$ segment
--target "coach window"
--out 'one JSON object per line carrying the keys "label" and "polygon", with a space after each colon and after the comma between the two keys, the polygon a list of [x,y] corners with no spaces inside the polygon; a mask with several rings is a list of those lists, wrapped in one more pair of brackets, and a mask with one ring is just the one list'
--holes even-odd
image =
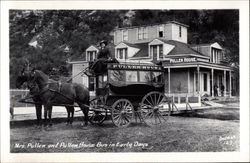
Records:
{"label": "coach window", "polygon": [[162,80],[163,77],[161,72],[152,72],[152,82],[160,83],[163,82],[163,78]]}
{"label": "coach window", "polygon": [[139,71],[139,82],[148,83],[152,82],[151,81],[151,72],[149,71]]}
{"label": "coach window", "polygon": [[138,75],[137,71],[126,71],[126,81],[129,82],[138,82]]}
{"label": "coach window", "polygon": [[125,81],[125,71],[123,70],[109,70],[109,81],[112,85],[113,84],[119,85],[124,83]]}

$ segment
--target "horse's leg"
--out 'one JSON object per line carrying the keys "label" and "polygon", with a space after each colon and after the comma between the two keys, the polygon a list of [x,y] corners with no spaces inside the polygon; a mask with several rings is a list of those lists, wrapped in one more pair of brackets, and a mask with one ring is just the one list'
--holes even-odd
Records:
{"label": "horse's leg", "polygon": [[72,107],[71,110],[71,119],[70,124],[74,123],[73,122],[74,116],[74,107]]}
{"label": "horse's leg", "polygon": [[80,106],[80,107],[84,115],[85,126],[89,125],[88,124],[88,116],[89,108],[86,106],[80,103],[77,104]]}
{"label": "horse's leg", "polygon": [[48,106],[46,105],[44,105],[44,126],[47,126],[47,118],[48,110]]}
{"label": "horse's leg", "polygon": [[14,107],[10,107],[11,120],[12,119],[14,119]]}
{"label": "horse's leg", "polygon": [[38,104],[35,104],[36,112],[37,120],[37,124],[38,126],[41,125],[41,121],[42,117],[41,119],[42,111],[42,105]]}
{"label": "horse's leg", "polygon": [[70,107],[69,106],[65,106],[67,111],[67,126],[70,122]]}
{"label": "horse's leg", "polygon": [[51,120],[52,116],[52,105],[48,105],[48,114],[49,122],[49,126],[52,126],[52,118]]}

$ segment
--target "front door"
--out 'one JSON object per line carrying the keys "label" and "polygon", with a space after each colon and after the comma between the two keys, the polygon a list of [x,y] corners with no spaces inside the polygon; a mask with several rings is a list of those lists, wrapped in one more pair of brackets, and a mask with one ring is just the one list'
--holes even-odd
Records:
{"label": "front door", "polygon": [[210,80],[209,73],[205,72],[201,72],[200,75],[200,90],[203,95],[205,94],[210,95]]}

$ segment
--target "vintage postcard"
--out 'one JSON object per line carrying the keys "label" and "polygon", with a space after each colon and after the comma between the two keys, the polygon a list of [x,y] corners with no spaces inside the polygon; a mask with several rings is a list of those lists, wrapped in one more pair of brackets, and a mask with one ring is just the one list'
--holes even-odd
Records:
{"label": "vintage postcard", "polygon": [[184,1],[155,1],[2,1],[1,6],[1,152],[3,162],[144,162],[221,162],[249,161],[249,23],[249,12],[248,1]]}

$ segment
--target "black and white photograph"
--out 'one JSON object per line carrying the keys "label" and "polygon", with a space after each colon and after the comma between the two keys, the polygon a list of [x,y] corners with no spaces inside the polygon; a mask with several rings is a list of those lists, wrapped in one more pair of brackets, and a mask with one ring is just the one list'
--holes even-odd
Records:
{"label": "black and white photograph", "polygon": [[[8,43],[8,68],[6,68],[8,88],[7,107],[4,116],[7,120],[9,138],[3,141],[8,141],[9,148],[5,148],[10,155],[58,153],[57,154],[89,153],[116,154],[134,154],[161,153],[227,153],[231,152],[235,154],[245,151],[242,146],[242,117],[245,122],[245,117],[241,111],[247,109],[249,115],[249,107],[242,107],[242,97],[241,87],[250,88],[240,84],[242,79],[241,71],[249,68],[242,66],[240,50],[240,27],[241,23],[240,18],[241,10],[237,8],[223,8],[209,9],[205,7],[197,9],[187,9],[164,8],[154,9],[146,8],[140,9],[97,8],[84,9],[72,9],[8,8]],[[243,155],[245,160],[248,156]]]}

